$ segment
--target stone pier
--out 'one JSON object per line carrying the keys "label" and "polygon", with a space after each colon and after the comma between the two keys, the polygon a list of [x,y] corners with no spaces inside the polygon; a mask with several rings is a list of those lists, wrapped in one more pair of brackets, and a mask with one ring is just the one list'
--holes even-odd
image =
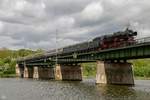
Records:
{"label": "stone pier", "polygon": [[38,79],[54,79],[54,69],[50,67],[39,67],[41,66],[38,67],[36,66],[34,67],[33,78]]}
{"label": "stone pier", "polygon": [[24,66],[24,78],[33,78],[33,67],[29,66],[31,67]]}
{"label": "stone pier", "polygon": [[97,70],[96,79],[96,83],[112,84],[118,84],[129,85],[133,85],[134,83],[134,81],[132,69],[132,65],[131,63],[123,62],[125,63],[121,62],[123,63],[119,62],[113,62],[115,63],[101,61],[97,61]]}
{"label": "stone pier", "polygon": [[55,80],[62,80],[62,76],[61,69],[62,66],[58,64],[57,64],[55,68]]}
{"label": "stone pier", "polygon": [[58,80],[64,80],[77,81],[81,81],[82,79],[82,69],[80,65],[57,65],[55,69],[55,79]]}
{"label": "stone pier", "polygon": [[16,64],[16,77],[19,77],[23,78],[24,72],[24,67],[22,65]]}

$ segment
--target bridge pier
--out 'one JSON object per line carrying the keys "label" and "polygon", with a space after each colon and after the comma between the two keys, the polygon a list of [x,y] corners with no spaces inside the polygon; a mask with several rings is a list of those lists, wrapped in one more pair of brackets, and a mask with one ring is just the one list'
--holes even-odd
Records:
{"label": "bridge pier", "polygon": [[55,69],[55,80],[62,80],[77,81],[81,81],[82,79],[82,69],[80,65],[68,65],[58,64]]}
{"label": "bridge pier", "polygon": [[33,70],[33,78],[38,79],[39,77],[39,71],[38,67],[34,67]]}
{"label": "bridge pier", "polygon": [[57,64],[55,68],[55,80],[62,80],[62,76],[61,69],[62,66],[59,64]]}
{"label": "bridge pier", "polygon": [[35,66],[34,69],[33,74],[33,78],[38,79],[54,79],[54,69],[49,67],[42,67],[38,66],[40,67]]}
{"label": "bridge pier", "polygon": [[33,78],[33,67],[24,66],[24,76],[23,74],[24,78]]}
{"label": "bridge pier", "polygon": [[129,85],[133,85],[134,83],[132,68],[132,64],[131,63],[123,62],[111,62],[97,61],[97,70],[96,79],[96,83],[112,84],[120,84]]}
{"label": "bridge pier", "polygon": [[23,78],[24,71],[24,67],[19,64],[16,64],[16,77],[20,77]]}

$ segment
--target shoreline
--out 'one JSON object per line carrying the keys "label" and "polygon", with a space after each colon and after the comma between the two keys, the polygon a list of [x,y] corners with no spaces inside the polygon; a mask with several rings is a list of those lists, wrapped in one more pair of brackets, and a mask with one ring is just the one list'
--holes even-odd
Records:
{"label": "shoreline", "polygon": [[15,78],[16,76],[16,74],[2,74],[1,73],[0,78]]}
{"label": "shoreline", "polygon": [[137,76],[133,78],[136,80],[150,80],[150,77],[141,77]]}
{"label": "shoreline", "polygon": [[[16,74],[2,74],[4,75],[0,75],[0,78],[16,78],[17,77]],[[150,80],[150,77],[144,77],[136,76],[135,75],[134,80]],[[94,76],[83,76],[83,79],[94,79],[96,77]]]}

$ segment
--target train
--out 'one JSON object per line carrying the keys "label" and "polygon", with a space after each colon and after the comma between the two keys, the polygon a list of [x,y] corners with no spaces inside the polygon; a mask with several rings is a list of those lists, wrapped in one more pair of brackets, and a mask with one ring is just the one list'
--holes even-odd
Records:
{"label": "train", "polygon": [[72,45],[57,49],[58,50],[52,50],[47,52],[50,54],[62,54],[77,53],[81,53],[93,51],[99,51],[108,49],[113,48],[117,48],[125,46],[131,45],[135,43],[136,43],[135,37],[137,36],[137,32],[132,30],[132,29],[127,28],[123,31],[113,32],[115,33],[111,34],[100,36],[95,38],[90,41],[80,43]]}

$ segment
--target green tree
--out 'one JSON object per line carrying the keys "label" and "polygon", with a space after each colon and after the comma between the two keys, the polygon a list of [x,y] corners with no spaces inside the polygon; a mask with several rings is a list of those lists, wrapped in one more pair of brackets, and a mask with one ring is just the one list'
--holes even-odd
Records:
{"label": "green tree", "polygon": [[1,50],[0,48],[0,76],[12,74],[15,74],[15,70],[16,60],[17,58],[24,57],[38,53],[42,54],[44,51],[42,49],[38,49],[34,51],[29,49],[25,49],[15,50],[10,50],[6,48],[2,48]]}

